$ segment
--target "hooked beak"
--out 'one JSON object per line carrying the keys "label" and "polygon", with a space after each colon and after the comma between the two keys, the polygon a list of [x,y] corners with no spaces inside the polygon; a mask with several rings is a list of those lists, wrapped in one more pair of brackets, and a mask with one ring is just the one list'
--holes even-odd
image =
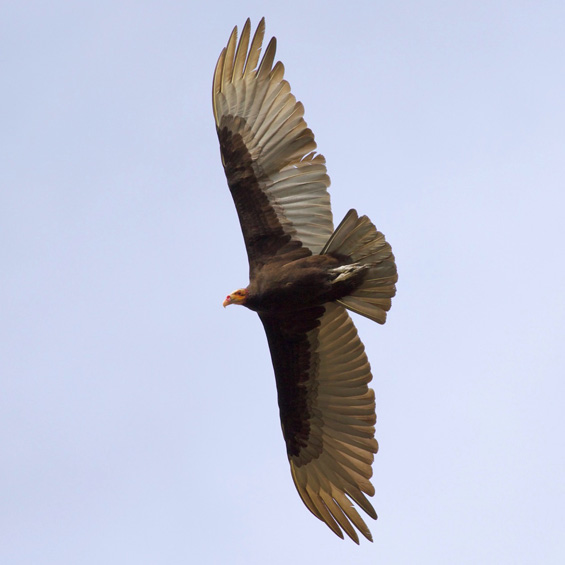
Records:
{"label": "hooked beak", "polygon": [[232,300],[231,296],[229,294],[223,302],[223,306],[224,308],[229,305],[231,304]]}

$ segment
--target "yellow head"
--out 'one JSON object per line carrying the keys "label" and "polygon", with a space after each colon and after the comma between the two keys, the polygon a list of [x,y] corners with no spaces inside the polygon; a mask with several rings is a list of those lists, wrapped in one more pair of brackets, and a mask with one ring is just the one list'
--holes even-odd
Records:
{"label": "yellow head", "polygon": [[223,306],[226,307],[227,305],[234,304],[244,305],[247,299],[248,293],[247,289],[240,289],[233,292],[227,296],[223,303]]}

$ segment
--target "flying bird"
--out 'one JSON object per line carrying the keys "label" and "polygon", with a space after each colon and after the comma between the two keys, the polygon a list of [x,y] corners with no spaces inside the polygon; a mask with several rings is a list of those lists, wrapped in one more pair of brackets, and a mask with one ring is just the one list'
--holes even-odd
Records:
{"label": "flying bird", "polygon": [[377,515],[367,496],[373,496],[372,464],[379,445],[374,437],[375,396],[368,384],[372,378],[369,362],[348,310],[384,325],[394,295],[397,272],[391,247],[367,217],[350,210],[334,231],[328,188],[330,184],[323,155],[317,154],[314,136],[304,120],[304,106],[292,94],[281,62],[275,62],[276,38],[270,40],[261,59],[265,22],[262,18],[252,39],[248,18],[238,43],[236,26],[217,62],[213,80],[213,109],[224,169],[237,212],[249,261],[249,286],[229,294],[222,305],[239,304],[257,312],[266,332],[275,375],[282,430],[294,483],[305,506],[342,539],[344,532],[358,544],[356,528],[372,542],[372,534],[353,503],[375,520]]}

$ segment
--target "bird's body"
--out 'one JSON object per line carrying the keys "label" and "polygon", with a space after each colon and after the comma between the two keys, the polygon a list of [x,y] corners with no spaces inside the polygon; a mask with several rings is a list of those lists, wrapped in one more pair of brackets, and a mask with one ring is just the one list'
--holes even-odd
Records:
{"label": "bird's body", "polygon": [[248,288],[248,295],[245,305],[250,309],[265,315],[277,313],[295,313],[306,308],[323,305],[328,302],[334,301],[348,295],[361,284],[365,270],[361,268],[357,271],[351,273],[349,277],[343,277],[343,273],[338,269],[344,265],[344,260],[331,255],[311,255],[294,259],[283,255],[268,262],[259,270]]}
{"label": "bird's body", "polygon": [[306,507],[342,538],[344,531],[358,544],[357,530],[371,541],[371,533],[351,501],[373,518],[377,516],[366,496],[374,495],[371,464],[379,446],[374,438],[375,410],[374,391],[367,386],[372,377],[368,360],[347,309],[383,324],[395,293],[396,267],[390,245],[365,215],[360,217],[351,209],[334,231],[324,157],[315,153],[316,143],[303,118],[303,108],[291,93],[280,61],[273,65],[276,43],[272,37],[260,62],[264,23],[262,19],[252,40],[248,19],[238,44],[236,27],[219,58],[214,75],[213,105],[224,170],[239,218],[249,261],[250,285],[228,295],[223,305],[240,304],[258,313],[267,336],[275,374],[282,429],[294,483]]}

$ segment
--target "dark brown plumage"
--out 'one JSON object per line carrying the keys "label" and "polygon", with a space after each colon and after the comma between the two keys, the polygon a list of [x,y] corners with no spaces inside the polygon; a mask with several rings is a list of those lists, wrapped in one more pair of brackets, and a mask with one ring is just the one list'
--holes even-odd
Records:
{"label": "dark brown plumage", "polygon": [[252,40],[248,19],[238,44],[236,27],[218,61],[213,82],[213,107],[224,168],[239,219],[249,259],[250,284],[228,296],[224,304],[241,304],[258,313],[266,333],[274,367],[282,428],[293,479],[304,504],[342,538],[344,531],[358,544],[356,528],[371,541],[371,533],[351,502],[357,503],[372,519],[377,516],[366,495],[373,496],[371,464],[379,446],[374,438],[375,411],[374,392],[367,386],[372,377],[365,351],[346,308],[383,324],[395,293],[396,269],[391,247],[368,219],[351,210],[334,232],[328,190],[330,183],[323,156],[315,154],[316,143],[303,118],[303,106],[292,96],[280,61],[273,65],[277,40],[271,39],[259,63],[264,30],[262,19]]}

